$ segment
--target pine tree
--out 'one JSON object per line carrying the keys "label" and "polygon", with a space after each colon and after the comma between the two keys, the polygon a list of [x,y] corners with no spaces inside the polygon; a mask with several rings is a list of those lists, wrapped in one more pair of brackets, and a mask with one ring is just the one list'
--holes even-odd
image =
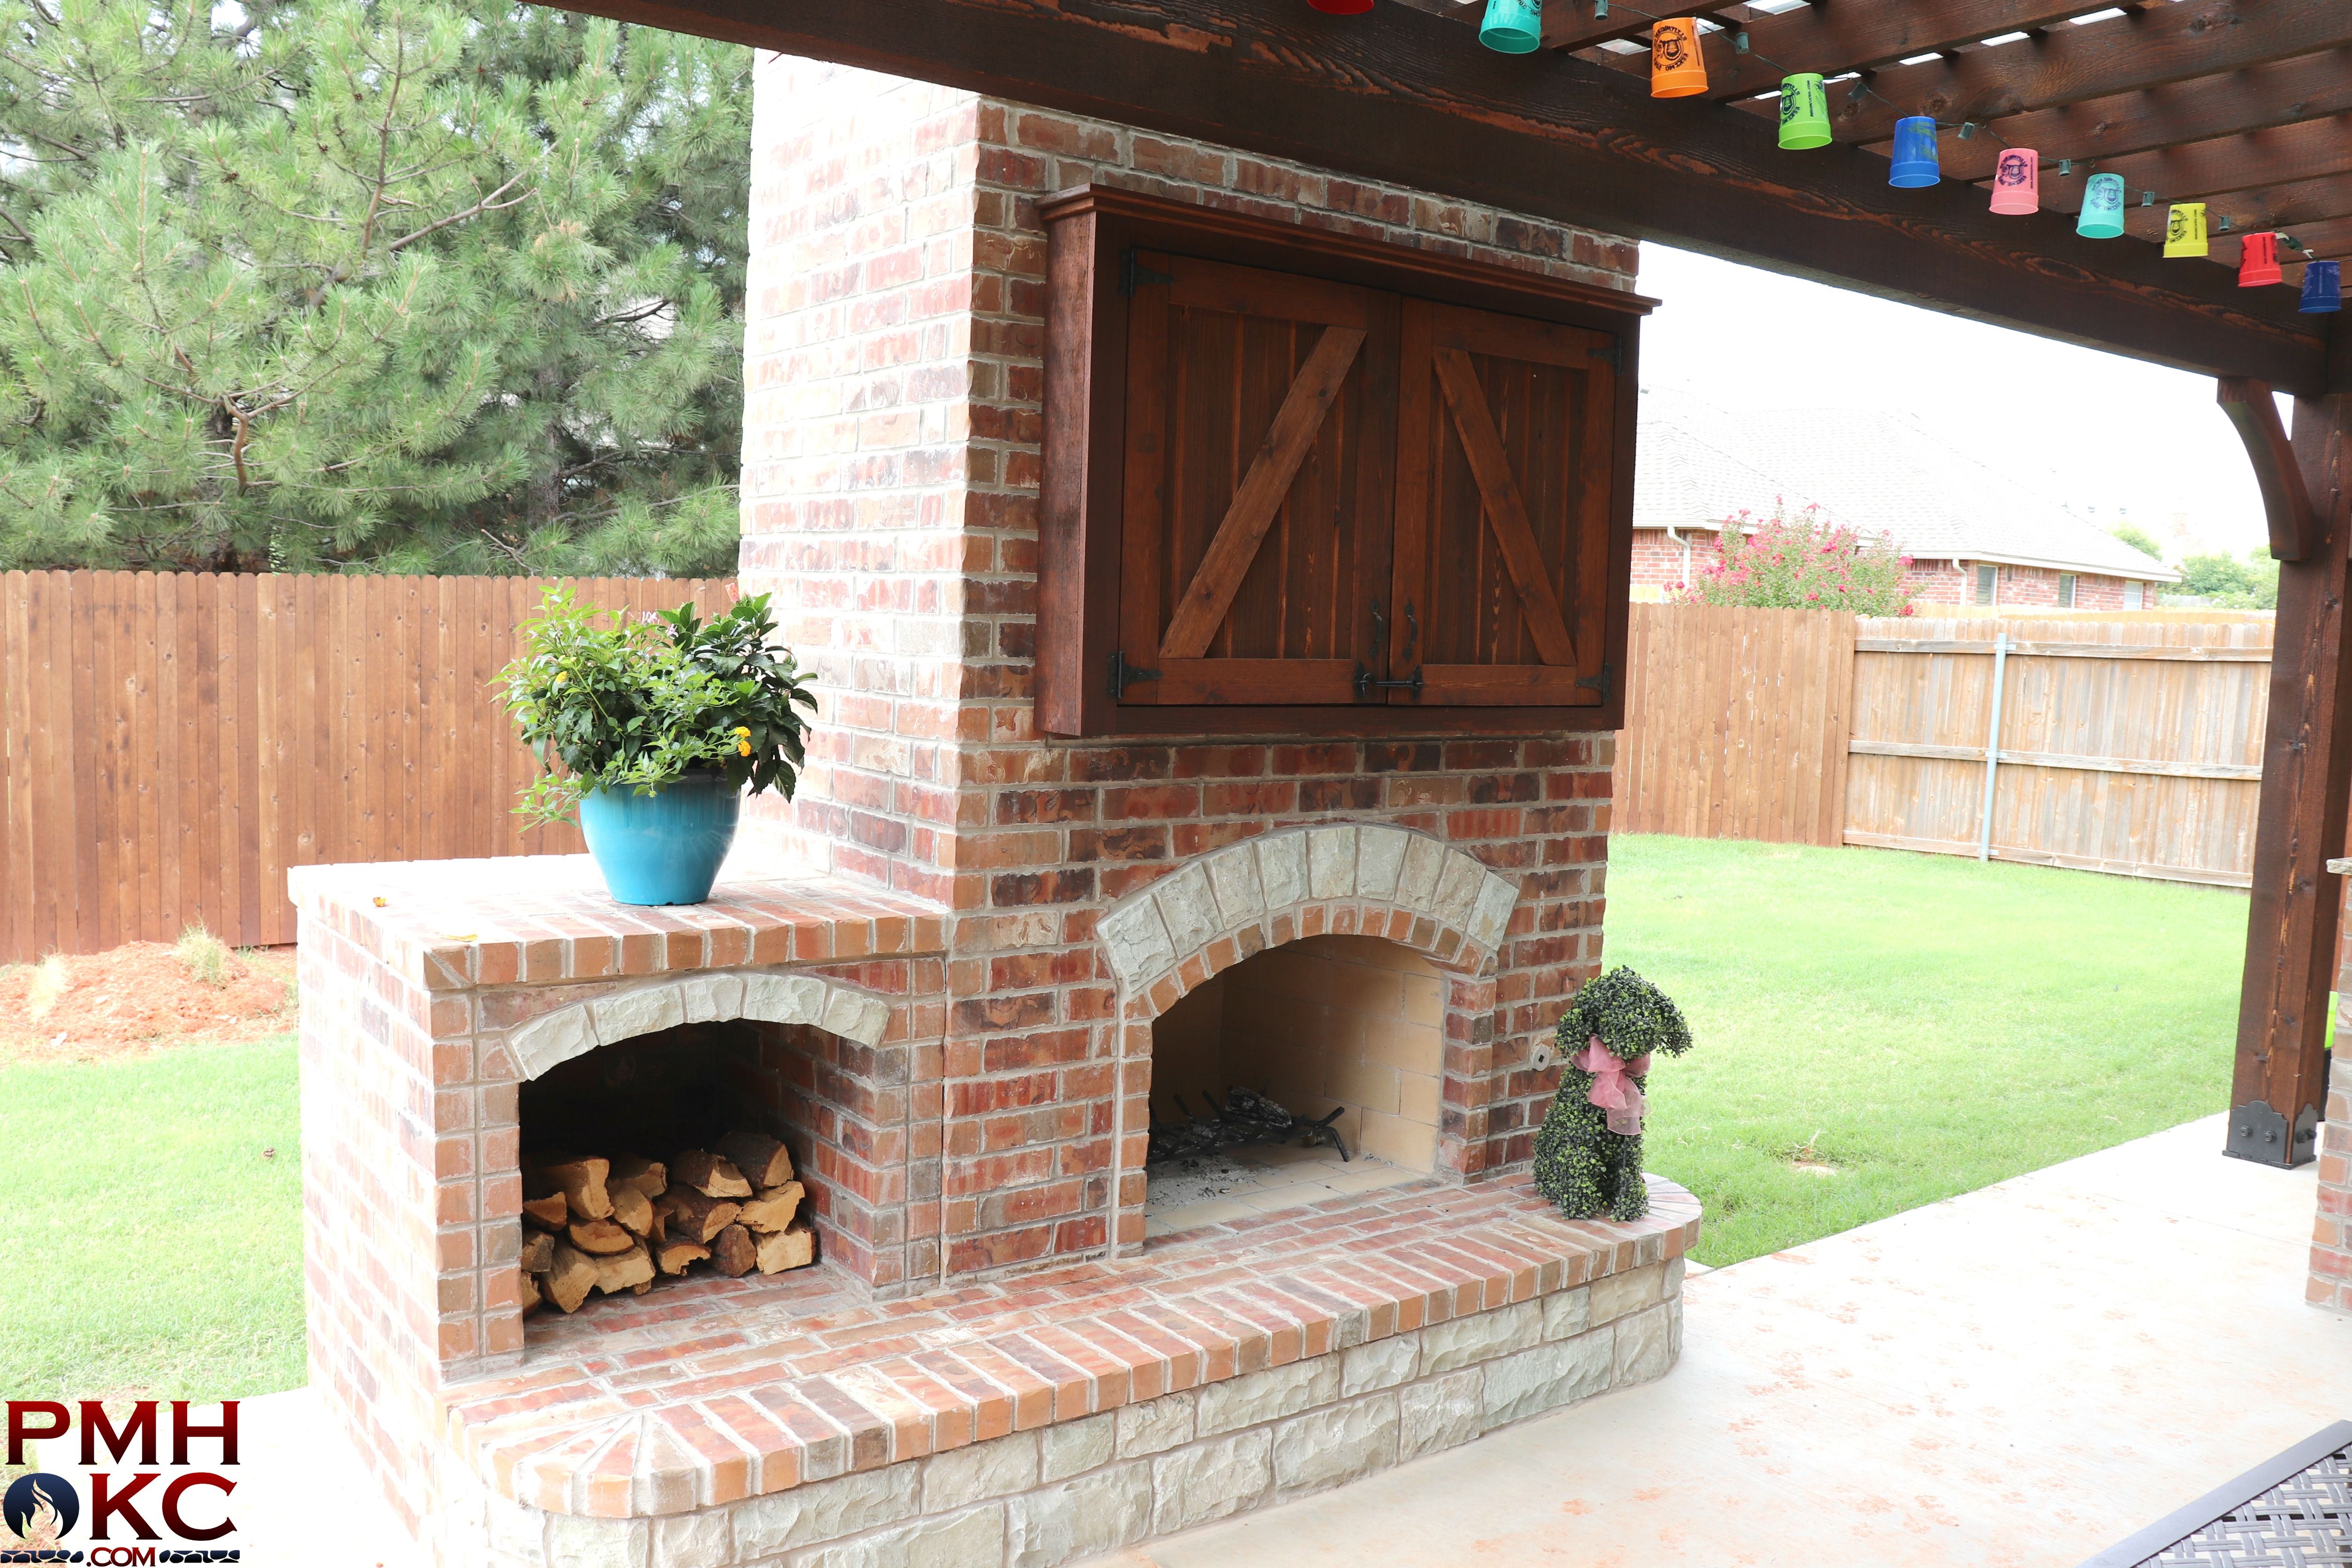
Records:
{"label": "pine tree", "polygon": [[0,565],[437,572],[728,572],[734,558],[751,58],[748,49],[531,6],[414,0],[249,0],[242,10],[198,0],[0,0]]}

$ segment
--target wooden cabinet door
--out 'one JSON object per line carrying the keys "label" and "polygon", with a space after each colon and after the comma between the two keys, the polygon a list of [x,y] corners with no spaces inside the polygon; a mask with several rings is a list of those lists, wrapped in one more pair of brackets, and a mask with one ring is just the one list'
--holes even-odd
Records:
{"label": "wooden cabinet door", "polygon": [[1356,703],[1387,668],[1380,600],[1390,584],[1398,317],[1396,296],[1303,277],[1145,251],[1129,251],[1127,415],[1120,553],[1120,639],[1111,685],[1121,703],[1290,705]]}
{"label": "wooden cabinet door", "polygon": [[1392,599],[1399,620],[1389,700],[1423,705],[1598,706],[1603,703],[1610,513],[1613,456],[1613,340],[1607,334],[1545,321],[1409,300],[1402,305]]}

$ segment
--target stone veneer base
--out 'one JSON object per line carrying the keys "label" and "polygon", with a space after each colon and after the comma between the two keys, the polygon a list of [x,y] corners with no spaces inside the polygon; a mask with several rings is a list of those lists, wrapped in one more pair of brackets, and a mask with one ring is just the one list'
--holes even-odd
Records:
{"label": "stone veneer base", "polygon": [[1429,1182],[1165,1238],[1137,1257],[879,1303],[821,1276],[676,1288],[564,1319],[519,1373],[453,1385],[430,1534],[443,1563],[633,1568],[1048,1567],[1334,1486],[1605,1391],[1660,1377],[1678,1354],[1682,1259],[1700,1226],[1695,1199],[1654,1176],[1652,1215],[1629,1225],[1563,1220],[1518,1177],[1462,1188]]}

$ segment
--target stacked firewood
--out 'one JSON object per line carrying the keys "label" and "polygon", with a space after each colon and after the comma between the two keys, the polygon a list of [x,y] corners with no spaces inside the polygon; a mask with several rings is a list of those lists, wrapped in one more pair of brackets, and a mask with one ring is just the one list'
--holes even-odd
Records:
{"label": "stacked firewood", "polygon": [[730,1277],[775,1273],[810,1264],[814,1259],[814,1234],[799,1212],[805,1192],[782,1143],[762,1134],[735,1131],[718,1142],[714,1150],[685,1150],[666,1163],[635,1154],[615,1159],[553,1153],[524,1158],[526,1238],[521,1259],[526,1312],[545,1302],[567,1313],[576,1310],[593,1291],[646,1293],[659,1277],[681,1275],[702,1262]]}

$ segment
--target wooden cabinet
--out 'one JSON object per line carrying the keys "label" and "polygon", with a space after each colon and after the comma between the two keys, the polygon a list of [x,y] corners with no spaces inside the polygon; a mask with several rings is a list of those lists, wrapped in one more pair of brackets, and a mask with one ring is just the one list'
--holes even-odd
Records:
{"label": "wooden cabinet", "polygon": [[1650,302],[1630,295],[1108,191],[1088,189],[1044,205],[1052,241],[1038,678],[1040,727],[1063,734],[1476,732],[1615,727],[1629,565],[1634,324]]}

